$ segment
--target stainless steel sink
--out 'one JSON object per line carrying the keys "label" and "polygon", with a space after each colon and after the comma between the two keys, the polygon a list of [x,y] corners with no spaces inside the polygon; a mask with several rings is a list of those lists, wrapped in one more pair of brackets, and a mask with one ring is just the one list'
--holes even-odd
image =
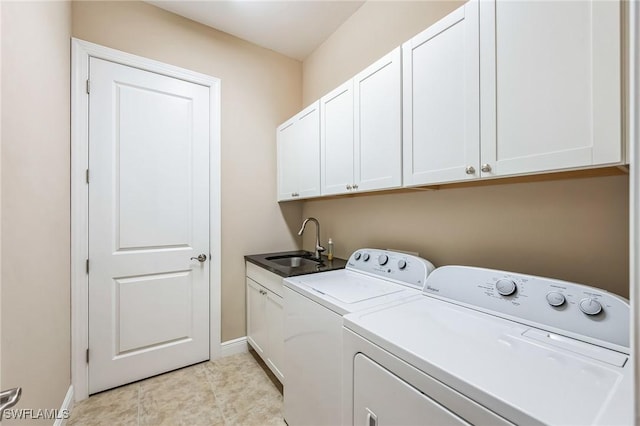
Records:
{"label": "stainless steel sink", "polygon": [[320,262],[316,260],[304,257],[297,255],[285,255],[281,256],[266,257],[266,260],[270,261],[279,265],[293,268],[306,266],[311,265],[318,265]]}

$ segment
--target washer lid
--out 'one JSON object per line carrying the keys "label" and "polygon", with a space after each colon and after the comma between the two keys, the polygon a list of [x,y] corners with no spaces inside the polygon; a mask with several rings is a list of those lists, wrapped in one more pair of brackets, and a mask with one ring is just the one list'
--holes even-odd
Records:
{"label": "washer lid", "polygon": [[420,294],[419,290],[413,289],[393,282],[345,269],[286,278],[283,282],[286,287],[299,293],[341,315],[352,312],[368,309],[373,307]]}
{"label": "washer lid", "polygon": [[[313,290],[323,295],[331,297],[343,303],[355,303],[378,297],[403,291],[404,289],[396,284],[387,281],[366,276],[362,274],[348,271],[343,271],[346,273],[340,274],[334,274],[330,277],[319,274],[309,275],[299,281]],[[339,278],[334,275],[341,275]]]}
{"label": "washer lid", "polygon": [[[625,354],[599,347],[594,357],[593,345],[575,340],[566,347],[547,343],[528,332],[534,328],[422,295],[373,310],[345,315],[345,326],[370,341],[516,424],[530,424],[535,423],[573,425],[600,424],[632,424],[632,383],[631,366]],[[612,356],[603,360],[601,351],[610,352]]]}

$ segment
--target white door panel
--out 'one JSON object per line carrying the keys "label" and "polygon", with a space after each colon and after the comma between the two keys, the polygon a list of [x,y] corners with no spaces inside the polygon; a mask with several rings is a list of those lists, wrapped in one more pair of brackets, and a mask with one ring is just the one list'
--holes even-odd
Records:
{"label": "white door panel", "polygon": [[[479,57],[478,2],[471,1],[435,24],[403,45],[403,120],[404,182],[405,186],[457,181],[478,178],[479,174],[480,131],[479,124]],[[469,165],[475,169],[476,173],[465,173]]]}
{"label": "white door panel", "polygon": [[201,262],[189,259],[203,253],[209,258],[209,88],[199,85],[99,59],[90,58],[89,166],[91,179],[89,189],[89,252],[90,264],[89,287],[89,392],[93,393],[207,359],[209,355],[209,261]]}
{"label": "white door panel", "polygon": [[284,200],[293,198],[298,189],[298,180],[297,182],[298,168],[297,150],[296,139],[296,130],[295,121],[291,121],[278,128],[277,133],[278,176],[278,200]]}
{"label": "white door panel", "polygon": [[265,300],[265,322],[269,325],[268,334],[268,343],[269,353],[267,363],[282,384],[284,380],[283,370],[284,366],[284,321],[283,298],[268,290]]}
{"label": "white door panel", "polygon": [[401,165],[401,61],[400,47],[376,62],[356,76],[354,80],[355,123],[355,179],[359,190],[384,189],[400,186],[402,182]]}
{"label": "white door panel", "polygon": [[517,1],[480,1],[482,121],[482,162],[491,165],[492,171],[481,176],[518,174],[621,162],[622,158],[621,130],[620,1],[587,1],[567,2]]}
{"label": "white door panel", "polygon": [[296,149],[298,161],[298,181],[299,197],[303,198],[320,195],[320,113],[319,102],[316,102],[303,113],[296,127],[297,136]]}
{"label": "white door panel", "polygon": [[[115,279],[115,299],[118,312],[115,329],[120,334],[117,338],[117,353],[122,354],[142,348],[154,346],[183,339],[189,339],[192,334],[192,325],[190,315],[193,300],[190,290],[192,286],[191,270],[176,273],[161,274],[119,279]],[[153,300],[152,304],[147,301]]]}
{"label": "white door panel", "polygon": [[117,250],[150,247],[187,246],[191,243],[192,217],[190,213],[191,199],[191,164],[192,156],[191,113],[192,103],[190,99],[115,82],[114,86],[118,133],[114,146],[115,152],[116,185],[118,208],[117,216],[118,240]]}
{"label": "white door panel", "polygon": [[353,81],[350,80],[322,98],[320,102],[321,108],[321,185],[321,194],[325,195],[345,193],[349,191],[347,187],[352,187],[354,180],[354,126]]}

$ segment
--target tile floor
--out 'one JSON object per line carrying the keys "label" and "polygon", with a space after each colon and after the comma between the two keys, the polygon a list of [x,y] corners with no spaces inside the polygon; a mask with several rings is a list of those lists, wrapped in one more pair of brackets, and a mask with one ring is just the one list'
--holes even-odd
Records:
{"label": "tile floor", "polygon": [[97,394],[77,404],[73,409],[67,426],[132,425],[148,426],[181,425],[285,425],[282,416],[282,393],[251,353],[243,353],[188,367],[118,388]]}

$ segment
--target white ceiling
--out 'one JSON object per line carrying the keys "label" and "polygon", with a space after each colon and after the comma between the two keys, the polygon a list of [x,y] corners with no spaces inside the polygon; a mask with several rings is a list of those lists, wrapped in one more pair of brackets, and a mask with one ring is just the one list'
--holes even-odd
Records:
{"label": "white ceiling", "polygon": [[207,0],[203,1],[157,0],[149,0],[148,3],[209,26],[296,59],[303,60],[311,53],[365,2],[363,1],[341,0],[337,1],[325,0],[284,0],[280,1],[266,0]]}

